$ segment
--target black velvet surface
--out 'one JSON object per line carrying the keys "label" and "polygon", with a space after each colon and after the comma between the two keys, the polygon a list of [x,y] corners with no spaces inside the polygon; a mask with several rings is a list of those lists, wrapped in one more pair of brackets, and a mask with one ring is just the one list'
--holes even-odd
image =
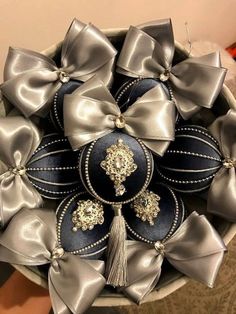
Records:
{"label": "black velvet surface", "polygon": [[[179,227],[182,222],[184,218],[185,212],[183,203],[181,198],[176,192],[172,191],[172,194],[170,188],[162,184],[153,183],[149,186],[148,190],[152,191],[160,196],[159,206],[160,210],[159,214],[154,220],[154,226],[150,225],[149,222],[143,222],[140,218],[136,217],[136,214],[133,208],[130,207],[130,204],[126,204],[124,207],[123,214],[127,223],[137,234],[150,241],[159,241],[164,239],[167,235],[169,236],[173,234],[175,230]],[[132,232],[127,229],[128,234],[130,238],[134,239],[139,240]],[[171,232],[171,228],[174,222],[174,219],[178,220],[175,227]],[[172,196],[175,195],[176,199]]]}
{"label": "black velvet surface", "polygon": [[[95,225],[93,229],[91,230],[82,231],[82,229],[78,229],[76,232],[72,231],[74,225],[72,221],[72,213],[76,210],[78,206],[77,204],[79,200],[85,200],[94,199],[91,195],[86,192],[77,194],[73,194],[62,201],[57,210],[57,219],[59,220],[60,217],[62,217],[62,212],[65,207],[69,202],[71,198],[75,197],[76,198],[72,201],[63,217],[61,225],[61,230],[60,234],[62,247],[67,251],[70,252],[78,250],[94,243],[98,241],[108,234],[113,217],[113,211],[110,205],[103,204],[104,208],[104,223],[101,225]],[[95,259],[100,257],[105,252],[102,249],[106,247],[108,239],[107,239],[98,245],[83,252],[82,255],[90,254],[87,256],[83,256],[89,259]],[[102,252],[98,251],[102,250]]]}
{"label": "black velvet surface", "polygon": [[[139,142],[134,138],[121,132],[115,131],[99,139],[95,144],[90,155],[88,169],[90,182],[94,190],[100,198],[101,197],[104,201],[113,202],[124,202],[136,196],[144,186],[147,176],[147,160],[143,149]],[[132,173],[123,183],[127,191],[121,196],[116,196],[115,194],[114,183],[100,166],[101,161],[103,161],[107,154],[105,150],[113,144],[116,144],[118,139],[123,139],[124,143],[129,146],[129,148],[134,154],[134,161],[137,166],[137,170]],[[84,150],[81,155],[80,166],[81,177],[83,182],[90,193],[93,194],[88,185],[85,174],[85,161],[90,145],[88,145]],[[152,156],[149,152],[151,161],[151,168],[153,165]],[[151,179],[151,175],[149,179]]]}

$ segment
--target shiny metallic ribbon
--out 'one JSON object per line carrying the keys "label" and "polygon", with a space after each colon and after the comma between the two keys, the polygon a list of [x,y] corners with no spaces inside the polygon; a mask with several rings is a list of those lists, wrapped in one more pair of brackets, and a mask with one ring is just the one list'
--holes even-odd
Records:
{"label": "shiny metallic ribbon", "polygon": [[172,64],[175,50],[174,39],[171,20],[168,19],[164,20],[160,20],[147,24],[141,25],[139,28],[131,26],[127,34],[119,57],[117,63],[117,72],[132,77],[156,78],[166,82],[172,91],[177,108],[182,117],[186,120],[199,111],[202,107],[211,108],[222,87],[226,72],[221,66],[219,53],[214,53],[200,57],[191,57],[175,65]]}
{"label": "shiny metallic ribbon", "polygon": [[209,222],[205,216],[193,212],[183,223],[170,239],[167,240],[163,243],[157,242],[153,245],[137,241],[128,241],[128,267],[129,285],[123,289],[124,293],[133,300],[138,303],[155,288],[160,276],[163,259],[166,258],[172,266],[182,273],[211,287],[213,286],[223,258],[224,252],[226,248],[221,238],[217,232]]}
{"label": "shiny metallic ribbon", "polygon": [[6,262],[19,265],[32,266],[37,266],[49,264],[48,280],[49,290],[53,308],[55,314],[68,314],[66,313],[80,314],[84,312],[93,302],[104,287],[106,282],[103,276],[104,268],[104,262],[99,260],[82,260],[79,255],[72,255],[71,253],[65,252],[62,248],[57,246],[56,225],[56,219],[55,210],[45,209],[24,209],[15,216],[0,237],[0,261]]}
{"label": "shiny metallic ribbon", "polygon": [[40,207],[42,203],[42,199],[40,195],[32,185],[27,176],[25,167],[30,158],[41,142],[42,134],[32,122],[20,116],[0,118],[0,225],[3,226],[7,224],[11,218],[13,216],[21,209],[25,207],[29,208]]}
{"label": "shiny metallic ribbon", "polygon": [[60,67],[59,68],[51,58],[36,52],[24,49],[10,48],[6,62],[4,72],[4,82],[1,87],[3,95],[27,117],[32,115],[45,116],[49,110],[53,97],[60,87],[71,79],[79,80],[84,82],[96,74],[106,84],[111,84],[112,73],[116,51],[104,34],[94,26],[90,24],[86,25],[75,19],[72,23],[68,31],[62,44]]}
{"label": "shiny metallic ribbon", "polygon": [[207,207],[208,211],[212,213],[220,216],[230,221],[236,222],[236,111],[230,109],[227,114],[216,119],[214,123],[209,127],[209,130],[217,141],[218,141],[220,150],[222,154],[223,158],[222,166],[216,174],[211,184],[208,194],[208,198]]}
{"label": "shiny metallic ribbon", "polygon": [[73,149],[78,149],[87,144],[112,132],[116,129],[120,129],[123,132],[134,137],[140,138],[146,146],[158,155],[163,155],[168,146],[170,141],[174,139],[175,115],[175,107],[173,102],[166,99],[166,95],[160,85],[158,85],[146,93],[128,108],[126,112],[121,113],[120,109],[115,100],[103,83],[95,77],[85,83],[73,93],[64,96],[64,122],[65,134],[68,138],[71,144]]}

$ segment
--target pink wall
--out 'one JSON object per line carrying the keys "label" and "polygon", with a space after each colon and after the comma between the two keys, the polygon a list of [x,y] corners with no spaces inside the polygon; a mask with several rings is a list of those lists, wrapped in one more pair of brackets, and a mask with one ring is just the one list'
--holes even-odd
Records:
{"label": "pink wall", "polygon": [[236,0],[141,0],[51,0],[0,0],[0,69],[1,73],[4,64],[7,50],[9,45],[23,47],[35,50],[40,51],[50,46],[64,37],[65,32],[74,16],[85,22],[91,22],[98,26],[103,28],[120,27],[125,27],[131,24],[138,24],[150,20],[161,18],[171,17],[174,25],[176,39],[182,42],[186,41],[186,36],[184,22],[188,21],[189,28],[192,40],[202,39],[206,39],[217,42],[224,46],[236,41]]}

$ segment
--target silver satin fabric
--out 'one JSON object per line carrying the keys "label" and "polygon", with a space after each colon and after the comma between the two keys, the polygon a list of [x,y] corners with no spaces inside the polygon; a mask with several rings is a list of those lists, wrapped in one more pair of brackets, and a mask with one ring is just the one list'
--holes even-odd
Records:
{"label": "silver satin fabric", "polygon": [[63,256],[59,258],[52,258],[52,252],[57,247],[56,226],[56,216],[54,211],[49,209],[24,209],[14,216],[4,232],[0,237],[0,261],[21,265],[36,266],[50,264],[48,276],[49,291],[52,302],[53,308],[55,314],[68,314],[66,313],[80,314],[87,310],[104,287],[106,282],[102,274],[104,273],[104,262],[97,260],[90,261],[81,259],[79,255],[75,255],[65,252]]}
{"label": "silver satin fabric", "polygon": [[[215,176],[211,184],[208,194],[208,198],[207,207],[208,211],[212,213],[220,216],[230,221],[236,222],[236,176],[235,167],[230,168],[226,168],[222,162],[222,166]],[[227,114],[216,119],[213,123],[209,128],[209,130],[217,141],[218,141],[220,150],[224,159],[229,159],[236,160],[236,111],[230,109]]]}
{"label": "silver satin fabric", "polygon": [[215,280],[221,264],[226,247],[218,233],[209,222],[205,216],[193,212],[183,223],[170,239],[164,242],[164,253],[160,255],[153,245],[136,241],[128,241],[127,249],[128,253],[128,267],[129,285],[123,289],[124,293],[133,300],[138,303],[155,288],[160,276],[162,264],[164,257],[180,272],[211,287],[213,286]]}
{"label": "silver satin fabric", "polygon": [[71,79],[79,80],[84,82],[96,74],[107,85],[111,84],[112,80],[115,56],[117,52],[110,42],[101,31],[91,24],[86,25],[75,19],[72,23],[68,31],[62,44],[61,65],[58,69],[56,64],[51,58],[36,52],[30,50],[15,48],[10,48],[7,58],[4,71],[4,78],[5,82],[1,85],[2,94],[27,117],[32,115],[45,116],[50,108],[53,97],[57,91],[63,84],[60,80],[59,76],[61,72],[65,72]]}
{"label": "silver satin fabric", "polygon": [[101,137],[114,131],[116,128],[115,122],[116,118],[122,115],[126,122],[124,127],[120,130],[134,137],[140,138],[147,147],[157,154],[162,156],[166,150],[170,141],[174,140],[175,116],[175,107],[173,102],[167,99],[162,87],[158,85],[143,95],[122,114],[114,99],[102,81],[94,77],[89,80],[71,94],[64,97],[64,124],[65,134],[68,138],[74,150],[78,149],[87,144]]}
{"label": "silver satin fabric", "polygon": [[22,166],[26,166],[33,153],[37,148],[41,141],[42,135],[38,128],[30,121],[20,116],[0,118],[0,158],[1,162],[0,173],[0,217],[2,226],[6,225],[12,217],[21,209],[25,207],[29,208],[40,207],[43,202],[41,196],[32,185],[29,180],[26,173],[22,175],[14,174],[10,169]]}
{"label": "silver satin fabric", "polygon": [[144,24],[138,27],[131,26],[127,34],[120,54],[117,63],[117,72],[132,77],[157,78],[167,70],[170,74],[168,81],[169,86],[172,90],[175,102],[178,110],[182,117],[187,120],[201,109],[201,107],[211,108],[222,87],[226,73],[226,69],[222,68],[221,66],[219,53],[214,53],[200,57],[191,57],[175,65],[172,64],[175,49],[173,31],[170,19]]}

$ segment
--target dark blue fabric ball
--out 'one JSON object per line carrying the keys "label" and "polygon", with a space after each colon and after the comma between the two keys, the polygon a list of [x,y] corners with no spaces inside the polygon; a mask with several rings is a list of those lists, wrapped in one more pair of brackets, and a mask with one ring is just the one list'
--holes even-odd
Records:
{"label": "dark blue fabric ball", "polygon": [[209,187],[215,175],[222,165],[222,157],[217,142],[205,128],[194,125],[187,125],[176,128],[175,141],[171,143],[163,158],[159,159],[156,163],[156,167],[159,178],[161,181],[169,185],[172,189],[186,193],[191,193],[205,190]]}
{"label": "dark blue fabric ball", "polygon": [[130,238],[146,242],[147,241],[155,242],[164,240],[170,237],[178,228],[183,221],[185,214],[185,210],[183,202],[180,196],[170,188],[164,184],[152,183],[148,188],[149,193],[151,191],[160,197],[159,203],[159,207],[160,211],[157,216],[153,221],[154,224],[152,225],[147,221],[143,221],[137,216],[132,204],[133,203],[125,205],[123,212],[127,225],[127,231]]}
{"label": "dark blue fabric ball", "polygon": [[29,179],[33,185],[43,197],[51,199],[61,199],[73,193],[82,189],[82,184],[79,176],[78,167],[78,159],[79,153],[72,151],[71,147],[67,139],[61,135],[57,134],[51,134],[43,137],[43,138],[39,146],[27,164],[27,174]]}
{"label": "dark blue fabric ball", "polygon": [[87,230],[83,231],[80,227],[77,231],[73,231],[74,224],[72,221],[72,215],[74,211],[78,208],[78,202],[80,201],[95,200],[92,196],[86,192],[81,192],[69,196],[61,202],[57,209],[57,219],[58,223],[57,225],[58,239],[59,243],[66,251],[83,256],[87,259],[96,259],[100,257],[104,254],[108,240],[110,227],[114,214],[109,205],[103,204],[104,215],[103,213],[104,221],[102,224],[96,224],[91,230]]}

